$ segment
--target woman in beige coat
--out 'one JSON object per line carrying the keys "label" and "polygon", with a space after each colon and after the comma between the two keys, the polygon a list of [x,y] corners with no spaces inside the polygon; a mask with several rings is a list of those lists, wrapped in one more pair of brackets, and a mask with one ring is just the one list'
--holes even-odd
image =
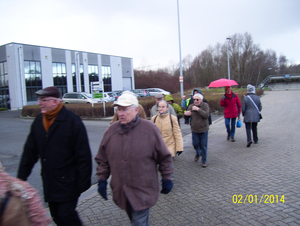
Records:
{"label": "woman in beige coat", "polygon": [[152,122],[154,122],[161,132],[163,139],[171,154],[174,158],[176,153],[179,155],[182,153],[183,149],[183,143],[182,134],[176,117],[172,115],[168,112],[168,103],[165,101],[160,101],[158,104],[158,114],[153,116],[151,119]]}

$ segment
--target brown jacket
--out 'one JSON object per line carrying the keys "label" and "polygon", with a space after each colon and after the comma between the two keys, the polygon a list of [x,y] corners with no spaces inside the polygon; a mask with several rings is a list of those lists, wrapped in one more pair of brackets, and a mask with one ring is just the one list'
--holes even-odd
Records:
{"label": "brown jacket", "polygon": [[114,202],[122,209],[126,209],[126,201],[128,200],[135,211],[137,211],[149,208],[156,204],[159,194],[159,183],[158,178],[157,165],[163,179],[170,180],[173,172],[171,155],[167,148],[157,127],[151,122],[138,117],[136,122],[132,123],[129,129],[123,130],[119,122],[113,123],[105,132],[95,159],[98,164],[97,171],[98,180],[102,179],[107,180],[111,174],[111,178],[110,185],[112,189]]}
{"label": "brown jacket", "polygon": [[[207,103],[203,102],[197,107],[201,108],[197,111],[192,111],[191,120],[191,128],[192,132],[199,133],[205,132],[209,130],[209,120],[208,122],[209,114],[209,106]],[[195,104],[191,104],[188,108],[187,111],[191,110],[194,105],[195,107]],[[185,116],[185,118],[190,118],[187,116]]]}
{"label": "brown jacket", "polygon": [[158,127],[161,132],[163,139],[167,146],[172,156],[173,157],[174,157],[177,151],[183,151],[183,143],[182,134],[179,126],[178,123],[177,117],[171,115],[172,118],[173,128],[171,123],[170,114],[168,113],[165,114],[161,115],[160,114],[156,115],[151,118],[151,121],[155,122],[156,126]]}

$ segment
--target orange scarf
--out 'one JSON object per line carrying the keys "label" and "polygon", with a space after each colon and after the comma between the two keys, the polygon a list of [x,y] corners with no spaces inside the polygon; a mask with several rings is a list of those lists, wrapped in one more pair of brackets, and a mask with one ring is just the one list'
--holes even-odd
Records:
{"label": "orange scarf", "polygon": [[46,131],[47,133],[49,129],[52,124],[60,111],[61,110],[63,106],[62,102],[60,102],[58,106],[54,109],[50,111],[43,114],[43,125]]}

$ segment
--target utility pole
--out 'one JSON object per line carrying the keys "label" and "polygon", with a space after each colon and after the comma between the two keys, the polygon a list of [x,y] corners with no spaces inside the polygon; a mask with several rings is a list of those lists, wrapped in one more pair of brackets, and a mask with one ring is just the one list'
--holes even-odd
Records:
{"label": "utility pole", "polygon": [[179,9],[179,0],[177,0],[177,4],[178,20],[178,27],[179,43],[179,50],[180,66],[180,74],[179,81],[180,83],[181,97],[183,96],[183,78],[182,67],[181,52],[181,45],[180,30],[180,24]]}
{"label": "utility pole", "polygon": [[228,78],[230,81],[230,66],[229,55],[229,51],[228,47],[229,45],[229,41],[232,39],[228,37],[227,40],[227,51],[228,65]]}

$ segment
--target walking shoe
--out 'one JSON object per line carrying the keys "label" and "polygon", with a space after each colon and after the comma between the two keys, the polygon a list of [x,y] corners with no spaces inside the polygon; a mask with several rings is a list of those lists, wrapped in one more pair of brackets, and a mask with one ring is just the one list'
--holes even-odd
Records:
{"label": "walking shoe", "polygon": [[250,141],[247,143],[247,147],[250,147],[252,143],[252,141]]}
{"label": "walking shoe", "polygon": [[202,163],[202,167],[205,168],[207,167],[207,164],[206,163]]}
{"label": "walking shoe", "polygon": [[230,138],[232,142],[236,142],[235,141],[234,137],[232,137]]}
{"label": "walking shoe", "polygon": [[198,161],[200,156],[198,156],[196,155],[194,159],[194,162],[197,162]]}
{"label": "walking shoe", "polygon": [[230,140],[230,133],[228,133],[227,138],[227,140]]}

